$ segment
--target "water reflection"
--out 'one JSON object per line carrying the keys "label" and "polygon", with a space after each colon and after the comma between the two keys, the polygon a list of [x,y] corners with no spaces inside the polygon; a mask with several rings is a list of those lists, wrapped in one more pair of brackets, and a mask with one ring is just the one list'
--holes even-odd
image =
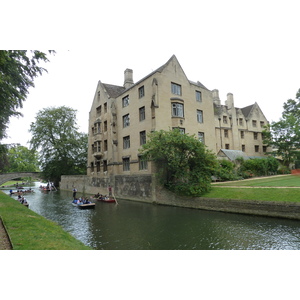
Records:
{"label": "water reflection", "polygon": [[163,250],[180,249],[201,249],[205,250],[226,249],[300,249],[300,222],[298,221],[214,212],[163,206],[120,200],[118,205],[98,202],[94,210],[81,210],[71,205],[72,193],[63,191],[57,192],[43,193],[37,189],[35,194],[26,196],[32,210],[43,216],[60,224],[63,228],[85,244],[97,249],[159,249]]}

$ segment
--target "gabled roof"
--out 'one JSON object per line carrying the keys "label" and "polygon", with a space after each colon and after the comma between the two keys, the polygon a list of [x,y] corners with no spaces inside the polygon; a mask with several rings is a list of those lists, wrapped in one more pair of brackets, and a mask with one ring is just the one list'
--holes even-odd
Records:
{"label": "gabled roof", "polygon": [[248,117],[253,108],[255,104],[252,104],[252,105],[242,108],[241,109],[241,110],[245,117]]}
{"label": "gabled roof", "polygon": [[220,149],[220,150],[217,155],[218,156],[220,157],[224,156],[231,160],[231,161],[235,161],[236,159],[241,157],[245,159],[246,160],[250,158],[244,153],[244,152],[240,150],[236,150]]}
{"label": "gabled roof", "polygon": [[117,97],[125,91],[126,89],[122,86],[113,85],[109,84],[104,84],[103,82],[103,85],[105,89],[109,95],[110,97],[115,98]]}
{"label": "gabled roof", "polygon": [[[184,74],[185,74],[178,60],[175,55],[171,55],[173,56],[164,64],[138,81],[134,84],[128,88],[126,90],[123,86],[119,86],[110,84],[104,84],[103,82],[103,85],[110,97],[115,98],[119,96],[126,91],[139,84],[154,74],[158,72],[161,73],[167,66],[172,60],[176,60],[176,61],[182,70]],[[196,85],[200,87],[208,90],[203,84],[198,81],[196,82],[191,81],[185,76],[188,82],[189,82],[194,85]]]}

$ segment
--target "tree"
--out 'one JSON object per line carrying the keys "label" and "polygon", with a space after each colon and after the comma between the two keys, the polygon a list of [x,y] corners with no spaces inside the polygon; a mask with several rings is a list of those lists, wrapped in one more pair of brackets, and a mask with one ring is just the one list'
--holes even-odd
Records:
{"label": "tree", "polygon": [[6,145],[0,144],[0,173],[5,172],[7,172],[8,166],[9,165],[8,158],[8,146]]}
{"label": "tree", "polygon": [[[30,52],[25,50],[0,50],[0,140],[6,137],[6,130],[9,122],[9,118],[13,116],[19,116],[23,115],[17,110],[22,107],[23,103],[26,99],[29,92],[29,88],[34,86],[34,80],[38,75],[42,75],[43,71],[48,71],[38,65],[41,62],[48,62],[47,55],[43,52],[35,50]],[[51,53],[55,51],[48,51]]]}
{"label": "tree", "polygon": [[282,114],[282,118],[277,122],[272,122],[267,128],[264,132],[264,142],[273,148],[272,154],[278,157],[281,157],[284,165],[288,167],[292,164],[297,160],[299,156],[300,142],[300,88],[296,95],[296,100],[290,99],[283,105],[284,110]]}
{"label": "tree", "polygon": [[57,184],[60,180],[61,175],[73,175],[86,174],[87,156],[87,149],[88,139],[87,134],[78,132],[76,120],[76,110],[64,106],[56,108],[46,108],[38,112],[36,118],[36,122],[31,124],[30,131],[32,135],[30,142],[32,149],[39,150],[39,160],[45,179],[50,180]]}
{"label": "tree", "polygon": [[28,149],[27,147],[19,145],[20,144],[13,144],[9,146],[8,155],[7,154],[9,165],[7,172],[36,172],[40,171],[38,167],[38,154],[36,151]]}
{"label": "tree", "polygon": [[140,151],[143,157],[146,159],[154,161],[157,168],[159,176],[163,185],[170,190],[181,195],[194,196],[200,196],[210,190],[211,176],[217,164],[216,156],[213,153],[206,149],[205,145],[194,137],[187,134],[182,134],[178,129],[170,131],[162,131],[154,132],[148,135],[149,140],[142,147]]}

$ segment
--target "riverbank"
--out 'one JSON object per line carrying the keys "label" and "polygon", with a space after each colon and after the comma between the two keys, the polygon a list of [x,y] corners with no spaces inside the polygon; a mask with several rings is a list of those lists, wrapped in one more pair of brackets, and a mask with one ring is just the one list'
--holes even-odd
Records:
{"label": "riverbank", "polygon": [[21,204],[7,195],[0,191],[0,217],[2,221],[0,224],[0,233],[2,242],[0,244],[0,249],[7,250],[11,249],[16,250],[89,250],[91,249],[76,239],[71,235],[63,230],[58,224],[44,218]]}

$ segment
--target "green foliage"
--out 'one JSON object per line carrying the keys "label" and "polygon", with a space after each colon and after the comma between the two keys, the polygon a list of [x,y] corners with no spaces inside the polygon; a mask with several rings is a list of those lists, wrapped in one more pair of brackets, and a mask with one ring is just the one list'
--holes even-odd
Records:
{"label": "green foliage", "polygon": [[2,173],[7,172],[8,166],[9,165],[8,158],[8,145],[0,144],[0,173]]}
{"label": "green foliage", "polygon": [[6,137],[7,124],[9,123],[9,118],[13,116],[21,116],[21,113],[17,109],[22,108],[24,100],[25,101],[30,87],[34,87],[34,80],[37,76],[42,74],[46,70],[38,65],[41,62],[48,62],[46,54],[40,51],[35,50],[30,52],[25,50],[0,50],[0,140]]}
{"label": "green foliage", "polygon": [[236,180],[238,179],[238,175],[237,177],[235,169],[235,164],[229,160],[223,159],[224,160],[219,160],[219,165],[216,169],[214,174],[219,180],[224,181]]}
{"label": "green foliage", "polygon": [[33,134],[30,142],[32,149],[39,150],[39,160],[45,179],[50,180],[57,184],[60,180],[61,175],[75,175],[86,174],[88,139],[87,134],[78,132],[76,121],[76,110],[64,106],[56,108],[46,108],[38,112],[36,118],[36,122],[31,124],[30,132]]}
{"label": "green foliage", "polygon": [[244,178],[251,177],[252,175],[257,176],[264,176],[277,173],[279,165],[279,162],[273,157],[268,157],[266,158],[258,158],[246,160],[243,161],[240,167],[239,171],[242,176],[244,176]]}
{"label": "green foliage", "polygon": [[38,155],[37,151],[31,150],[24,146],[18,144],[16,145],[11,145],[9,146],[8,155],[9,167],[6,172],[37,172],[39,171],[38,164]]}
{"label": "green foliage", "polygon": [[206,149],[205,145],[199,141],[194,136],[190,136],[187,134],[182,134],[178,129],[170,131],[160,131],[151,133],[148,137],[149,139],[140,151],[146,159],[154,161],[157,168],[159,178],[164,186],[170,190],[181,195],[192,196],[200,196],[204,193],[210,190],[211,176],[217,164],[216,158],[214,154]]}
{"label": "green foliage", "polygon": [[283,160],[283,164],[287,167],[291,164],[295,162],[299,156],[300,142],[300,88],[296,95],[296,100],[290,99],[283,105],[284,110],[282,114],[282,118],[277,122],[272,122],[269,126],[264,132],[264,143],[274,147],[273,154],[279,157]]}

